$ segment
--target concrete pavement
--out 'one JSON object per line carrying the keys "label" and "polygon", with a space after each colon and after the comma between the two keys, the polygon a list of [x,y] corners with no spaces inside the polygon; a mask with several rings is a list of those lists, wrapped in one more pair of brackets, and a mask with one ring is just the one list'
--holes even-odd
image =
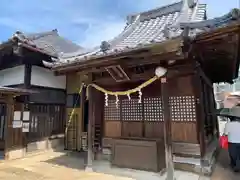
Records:
{"label": "concrete pavement", "polygon": [[[111,168],[107,165],[95,163],[93,167],[94,172],[84,172],[84,159],[80,157],[72,156],[65,152],[55,152],[49,151],[39,155],[17,160],[0,163],[0,179],[3,180],[41,180],[45,179],[50,180],[74,180],[78,179],[85,180],[144,180],[165,180],[166,177],[157,173],[146,172],[128,169]],[[175,175],[177,180],[199,180],[199,176],[195,174],[186,172],[176,171]]]}
{"label": "concrete pavement", "polygon": [[240,178],[240,173],[236,173],[231,170],[229,164],[228,152],[226,150],[222,150],[219,156],[218,161],[216,165],[216,167],[212,175],[211,180],[239,180]]}

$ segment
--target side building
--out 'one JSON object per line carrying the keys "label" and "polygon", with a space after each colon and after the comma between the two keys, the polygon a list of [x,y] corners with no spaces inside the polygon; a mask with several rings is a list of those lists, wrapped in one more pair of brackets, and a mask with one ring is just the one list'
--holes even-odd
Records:
{"label": "side building", "polygon": [[[23,127],[17,127],[19,130],[15,138],[18,145],[13,149],[17,149],[16,153],[7,158],[10,159],[20,157],[27,153],[31,153],[37,151],[62,145],[64,141],[65,118],[66,86],[66,76],[55,76],[53,72],[43,62],[49,63],[57,60],[61,54],[78,51],[81,47],[61,37],[56,30],[51,30],[53,31],[31,34],[25,34],[21,32],[16,32],[12,38],[0,45],[0,86],[28,89],[37,93],[16,97],[14,107],[15,105],[15,111],[23,112],[21,111],[30,112],[30,116],[28,122],[29,127],[23,132]],[[4,127],[6,111],[5,104],[2,103],[0,107],[1,123],[0,132],[4,132]],[[22,122],[25,118],[22,114],[21,118]],[[4,139],[4,133],[0,138]]]}

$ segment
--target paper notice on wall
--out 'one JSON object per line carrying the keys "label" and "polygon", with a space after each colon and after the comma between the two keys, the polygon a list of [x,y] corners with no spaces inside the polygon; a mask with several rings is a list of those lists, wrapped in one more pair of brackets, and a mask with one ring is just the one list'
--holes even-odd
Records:
{"label": "paper notice on wall", "polygon": [[29,121],[30,119],[30,112],[28,111],[24,111],[23,114],[23,121]]}
{"label": "paper notice on wall", "polygon": [[19,120],[20,122],[21,118],[21,111],[14,111],[14,119],[12,120]]}
{"label": "paper notice on wall", "polygon": [[29,122],[23,122],[22,125],[22,132],[29,132],[29,125],[30,127]]}
{"label": "paper notice on wall", "polygon": [[18,120],[13,120],[13,126],[12,124],[13,128],[22,128],[22,121]]}

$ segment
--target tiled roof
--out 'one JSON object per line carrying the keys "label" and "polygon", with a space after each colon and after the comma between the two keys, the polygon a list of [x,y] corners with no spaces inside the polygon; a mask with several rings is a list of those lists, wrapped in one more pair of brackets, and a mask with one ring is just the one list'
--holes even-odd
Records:
{"label": "tiled roof", "polygon": [[[131,22],[130,26],[126,28],[122,35],[119,39],[114,40],[110,43],[112,49],[123,49],[127,47],[135,47],[140,44],[149,44],[153,42],[158,42],[166,40],[167,38],[165,34],[165,28],[175,27],[179,21],[184,22],[193,22],[201,20],[204,20],[205,14],[205,5],[201,4],[197,4],[195,7],[191,8],[186,7],[186,3],[184,6],[183,2],[179,2],[168,6],[157,9],[147,12],[142,13],[131,18],[135,21]],[[181,31],[182,30],[178,29],[171,36],[176,36],[180,35]]]}
{"label": "tiled roof", "polygon": [[[175,37],[181,35],[182,30],[176,26],[181,22],[198,22],[204,20],[206,16],[206,4],[200,4],[192,0],[185,0],[180,2],[148,11],[133,15],[127,17],[127,24],[122,33],[112,40],[107,42],[109,44],[108,53],[117,51],[121,51],[125,49],[134,48],[141,45],[150,44],[154,42],[160,42],[166,40],[168,36]],[[63,63],[66,59],[68,62],[75,60],[81,53],[77,54],[76,52],[72,54],[70,53],[62,59]],[[96,49],[84,55],[100,54],[102,49],[98,46]],[[169,34],[166,33],[166,29],[171,29],[175,29]]]}
{"label": "tiled roof", "polygon": [[185,28],[189,28],[189,36],[194,36],[202,32],[207,32],[218,28],[222,28],[227,26],[233,22],[240,22],[240,9],[233,9],[232,11],[221,17],[219,17],[212,19],[207,20],[198,22],[187,22],[189,23],[184,22],[180,23],[180,27],[181,29]]}
{"label": "tiled roof", "polygon": [[201,4],[196,0],[183,0],[183,1],[176,3],[163,7],[149,11],[130,16],[128,16],[127,20],[127,24],[123,32],[111,41],[103,41],[101,46],[97,47],[91,51],[83,52],[84,51],[79,52],[64,54],[58,63],[52,64],[52,67],[56,68],[66,66],[72,63],[79,62],[84,62],[89,59],[112,54],[128,51],[140,48],[150,44],[154,44],[160,42],[182,35],[184,28],[189,28],[188,35],[194,37],[203,32],[207,32],[212,30],[226,26],[232,23],[240,20],[240,9],[234,9],[229,13],[221,17],[216,18],[208,20],[206,20],[206,4]]}
{"label": "tiled roof", "polygon": [[60,36],[59,35],[57,31],[58,30],[52,30],[52,31],[40,33],[28,34],[24,34],[20,32],[16,32],[14,36],[15,37],[17,37],[20,41],[21,42],[26,43],[26,44],[31,46],[43,50],[50,55],[53,55],[59,57],[63,54],[67,53],[71,53],[82,50],[83,48],[72,42]]}

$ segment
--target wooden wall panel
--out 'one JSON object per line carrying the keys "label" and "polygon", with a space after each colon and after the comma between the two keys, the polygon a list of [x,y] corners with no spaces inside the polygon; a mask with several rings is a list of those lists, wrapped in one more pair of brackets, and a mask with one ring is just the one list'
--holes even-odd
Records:
{"label": "wooden wall panel", "polygon": [[67,74],[66,79],[67,77],[67,88],[66,86],[67,93],[77,93],[79,89],[79,86],[80,88],[82,81],[81,83],[81,79],[79,75],[77,74]]}
{"label": "wooden wall panel", "polygon": [[164,123],[162,122],[145,122],[145,137],[148,138],[163,138],[164,136]]}
{"label": "wooden wall panel", "polygon": [[[132,98],[130,102],[126,97],[121,98],[119,102],[119,108],[116,108],[115,103],[115,97],[109,95],[109,106],[105,108],[104,121],[119,121],[119,123],[122,123],[122,128],[120,132],[112,132],[111,136],[115,137],[119,136],[126,137],[133,137],[155,139],[164,137],[164,128],[163,113],[161,95],[161,85],[160,81],[157,81],[142,90],[142,103],[138,103],[138,95],[137,93],[131,96]],[[173,141],[177,142],[194,143],[198,143],[197,139],[196,118],[196,100],[193,89],[192,82],[193,75],[189,75],[173,79],[171,79],[169,83],[170,88],[169,93],[170,97],[169,101],[171,109],[172,126]],[[120,83],[113,87],[108,87],[107,89],[115,91],[119,90],[124,90],[128,89],[133,86],[136,87],[139,83],[134,85],[132,84],[127,88],[125,83],[121,87]]]}
{"label": "wooden wall panel", "polygon": [[[11,128],[10,132],[11,132],[11,135],[10,134],[9,132],[8,136],[11,136],[11,141],[11,147],[23,147],[24,144],[23,143],[24,133],[23,135],[22,128],[13,128],[12,126],[7,129],[9,130]],[[23,104],[21,103],[15,103],[14,106],[14,111],[23,111]],[[12,120],[13,122],[13,119]],[[12,125],[12,122],[11,124]]]}
{"label": "wooden wall panel", "polygon": [[142,137],[143,122],[130,122],[124,121],[126,122],[122,122],[122,136],[125,137]]}
{"label": "wooden wall panel", "polygon": [[[142,133],[143,123],[141,122],[123,122],[122,128],[121,130],[121,125],[120,121],[106,121],[105,124],[105,137],[113,137],[111,138],[118,137],[142,137]],[[196,143],[197,143],[196,125],[197,124],[193,123],[172,122],[172,129],[173,141],[177,142]],[[145,123],[145,137],[148,138],[154,138],[152,139],[159,138],[163,138],[164,132],[163,126],[163,122],[152,122],[150,123]],[[121,132],[122,130],[122,134],[121,136]]]}
{"label": "wooden wall panel", "polygon": [[113,137],[111,138],[117,137],[121,137],[121,122],[119,121],[105,121],[105,131],[104,133],[105,137]]}
{"label": "wooden wall panel", "polygon": [[[66,142],[69,143],[65,145],[69,146],[65,148],[73,150],[81,150],[81,145],[82,125],[82,111],[81,107],[79,108],[75,108],[74,117],[73,121],[70,125],[71,132],[68,132],[68,136],[66,136]],[[67,85],[66,90],[67,94],[78,93],[79,91],[79,89],[82,83],[82,80],[80,76],[76,73],[74,74],[67,74],[66,79],[67,77]],[[66,111],[66,124],[67,126],[72,110],[73,112],[73,108],[67,108]],[[81,98],[78,100],[81,101]]]}
{"label": "wooden wall panel", "polygon": [[[77,110],[76,110],[72,117],[71,121],[72,122],[68,123],[68,130],[66,135],[65,146],[68,150],[80,150],[81,148],[81,139],[80,137],[81,129],[78,129],[82,126],[79,127],[79,120],[80,112]],[[67,113],[68,117],[67,119],[69,120],[71,113],[72,110],[71,109],[67,109]]]}
{"label": "wooden wall panel", "polygon": [[197,134],[196,123],[192,122],[187,122],[189,123],[183,122],[172,122],[172,138],[174,142],[181,142],[194,143],[198,143],[197,136]]}
{"label": "wooden wall panel", "polygon": [[191,74],[190,76],[180,77],[175,79],[171,79],[169,82],[169,96],[189,96],[194,95],[194,90],[192,84],[192,77],[193,77]]}

